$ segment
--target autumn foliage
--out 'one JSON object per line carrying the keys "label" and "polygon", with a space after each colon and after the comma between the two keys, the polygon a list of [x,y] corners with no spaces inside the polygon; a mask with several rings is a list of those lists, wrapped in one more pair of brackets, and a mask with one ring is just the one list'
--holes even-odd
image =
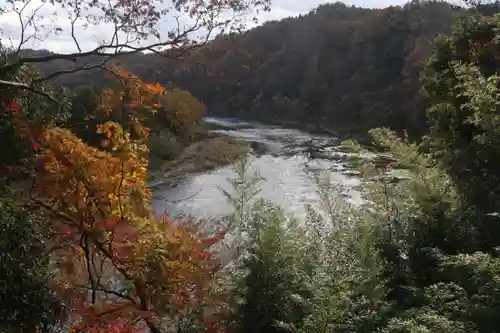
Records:
{"label": "autumn foliage", "polygon": [[177,88],[166,89],[158,83],[147,83],[134,74],[118,66],[110,68],[110,76],[116,79],[117,86],[113,89],[104,89],[101,94],[99,111],[108,115],[119,108],[123,113],[122,121],[130,127],[133,134],[149,135],[149,130],[145,128],[144,124],[152,125],[157,124],[167,129],[184,141],[188,141],[193,127],[199,124],[204,115],[205,107],[202,103],[188,92]]}
{"label": "autumn foliage", "polygon": [[[100,147],[91,147],[67,129],[58,127],[40,128],[36,138],[36,161],[33,171],[33,184],[29,192],[31,201],[48,213],[44,232],[52,245],[51,270],[54,274],[53,287],[58,296],[63,299],[69,310],[69,322],[72,332],[139,332],[146,328],[156,333],[175,327],[188,316],[193,320],[193,325],[205,331],[219,332],[223,329],[217,325],[222,299],[215,287],[220,265],[214,247],[226,235],[223,230],[209,231],[205,223],[189,220],[175,220],[166,215],[156,218],[150,207],[151,192],[147,186],[148,149],[143,140],[148,130],[144,125],[139,137],[115,122],[108,121],[98,126],[97,133],[103,137]],[[132,74],[119,72],[123,90],[104,91],[101,106],[107,112],[134,115],[136,110],[156,112],[158,97],[167,94],[159,84],[146,84]],[[15,103],[9,103],[8,109],[17,114],[21,112]]]}
{"label": "autumn foliage", "polygon": [[119,89],[104,89],[102,92],[102,103],[101,108],[107,112],[112,112],[119,108],[139,109],[150,108],[154,114],[160,105],[156,102],[157,97],[166,94],[165,89],[158,83],[153,84],[144,82],[134,74],[125,70],[118,66],[113,66],[110,70],[110,76],[116,78],[119,83]]}

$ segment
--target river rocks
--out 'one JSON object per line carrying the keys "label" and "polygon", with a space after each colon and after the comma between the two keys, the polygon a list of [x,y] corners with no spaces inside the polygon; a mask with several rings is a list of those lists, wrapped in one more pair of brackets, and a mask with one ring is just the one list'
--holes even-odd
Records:
{"label": "river rocks", "polygon": [[254,153],[258,156],[265,154],[269,152],[269,150],[266,144],[262,142],[256,141],[248,141],[249,144]]}

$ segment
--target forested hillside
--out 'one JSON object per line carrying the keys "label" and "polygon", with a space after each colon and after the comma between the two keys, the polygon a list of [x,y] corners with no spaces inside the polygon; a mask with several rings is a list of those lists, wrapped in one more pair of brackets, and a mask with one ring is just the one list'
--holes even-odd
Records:
{"label": "forested hillside", "polygon": [[[401,7],[393,7],[381,10],[373,10],[350,7],[340,3],[321,6],[307,15],[278,22],[271,22],[229,42],[222,38],[211,46],[209,65],[217,72],[221,72],[222,76],[210,75],[200,80],[198,72],[177,73],[179,78],[174,80],[203,100],[212,112],[219,114],[269,120],[291,120],[339,128],[363,130],[382,125],[421,132],[425,128],[424,113],[425,104],[418,94],[419,74],[431,52],[432,43],[438,34],[449,33],[453,22],[460,11],[445,3],[415,3]],[[228,52],[219,52],[227,44]]]}
{"label": "forested hillside", "polygon": [[[364,132],[370,128],[382,125],[419,134],[426,130],[424,111],[426,104],[419,92],[419,73],[430,55],[433,42],[437,35],[450,33],[453,21],[465,10],[442,2],[425,2],[415,1],[402,7],[393,7],[377,10],[350,7],[340,3],[322,5],[306,15],[267,23],[244,33],[224,35],[193,53],[182,55],[183,63],[155,54],[137,54],[120,58],[126,67],[146,79],[164,84],[171,82],[191,92],[207,106],[210,114],[241,117],[271,121],[299,121],[333,128]],[[98,80],[98,74],[82,72],[76,76],[60,78],[62,84],[79,85]],[[41,68],[48,72],[70,63],[61,61]]]}

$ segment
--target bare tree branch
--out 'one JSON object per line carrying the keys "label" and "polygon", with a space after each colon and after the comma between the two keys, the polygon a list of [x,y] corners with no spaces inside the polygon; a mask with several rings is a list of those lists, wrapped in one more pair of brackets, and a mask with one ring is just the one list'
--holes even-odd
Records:
{"label": "bare tree branch", "polygon": [[98,64],[94,65],[90,65],[86,63],[82,64],[82,65],[72,69],[68,70],[62,70],[54,72],[41,78],[36,79],[32,81],[32,85],[33,84],[50,80],[60,76],[74,73],[87,70],[96,69],[105,69],[105,64],[110,60],[109,58],[104,60]]}
{"label": "bare tree branch", "polygon": [[76,21],[80,18],[80,15],[81,11],[79,6],[78,1],[75,1],[75,15],[73,19],[71,21],[71,36],[80,54],[82,51],[82,50],[78,41],[75,35],[75,25]]}
{"label": "bare tree branch", "polygon": [[[198,1],[190,0],[175,2],[168,8],[159,7],[152,2],[125,2],[110,0],[77,1],[73,0],[57,0],[49,4],[68,10],[70,15],[70,35],[73,40],[78,51],[77,53],[51,55],[40,57],[23,57],[16,62],[3,64],[0,69],[6,70],[17,67],[21,63],[37,63],[60,59],[75,61],[84,57],[94,55],[111,56],[117,54],[131,54],[144,51],[152,51],[160,47],[170,47],[185,44],[191,33],[207,28],[209,36],[216,28],[224,28],[237,18],[249,13],[251,8],[268,8],[269,0],[246,0],[210,1]],[[99,46],[89,51],[82,52],[82,48],[76,36],[75,25],[81,19],[86,19],[88,25],[97,26],[103,23],[113,23],[114,29],[110,42]],[[172,19],[177,22],[176,28],[168,33],[168,40],[152,43],[146,46],[129,48],[132,39],[137,42],[152,36],[159,38],[160,24],[167,14],[174,11],[186,16],[190,20],[195,20],[191,27],[181,28],[179,16],[174,14]],[[21,41],[17,51],[29,40],[25,36],[27,26],[34,24],[36,14],[41,7],[37,8],[26,22],[23,22],[22,13],[33,0],[10,0],[15,10],[15,3],[23,3],[22,9],[17,11],[21,25]],[[127,37],[125,43],[119,41],[119,33],[125,33]],[[232,17],[224,18],[225,13],[232,13]],[[37,39],[37,28],[32,38]],[[49,2],[43,1],[42,6]],[[56,32],[63,29],[57,28]],[[130,38],[133,34],[136,38]]]}

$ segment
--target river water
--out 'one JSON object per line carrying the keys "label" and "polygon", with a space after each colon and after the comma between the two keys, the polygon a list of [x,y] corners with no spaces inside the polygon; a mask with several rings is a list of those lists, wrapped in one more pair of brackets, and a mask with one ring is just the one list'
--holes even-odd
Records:
{"label": "river water", "polygon": [[[233,137],[247,141],[254,148],[250,158],[250,172],[257,172],[264,179],[259,186],[260,191],[259,196],[280,205],[285,211],[299,218],[305,214],[305,203],[320,208],[318,190],[313,174],[319,172],[328,175],[332,183],[341,185],[344,189],[339,193],[334,193],[351,203],[358,204],[363,201],[358,190],[361,181],[345,162],[345,153],[340,152],[338,140],[328,135],[312,134],[300,130],[232,119],[206,118],[206,122],[215,128],[212,132]],[[236,174],[232,166],[226,166],[213,171],[191,177],[172,188],[156,188],[154,193],[153,207],[157,213],[166,212],[170,215],[191,215],[201,218],[216,218],[229,214],[232,208],[222,190],[231,192],[231,186],[227,178],[236,178]]]}

